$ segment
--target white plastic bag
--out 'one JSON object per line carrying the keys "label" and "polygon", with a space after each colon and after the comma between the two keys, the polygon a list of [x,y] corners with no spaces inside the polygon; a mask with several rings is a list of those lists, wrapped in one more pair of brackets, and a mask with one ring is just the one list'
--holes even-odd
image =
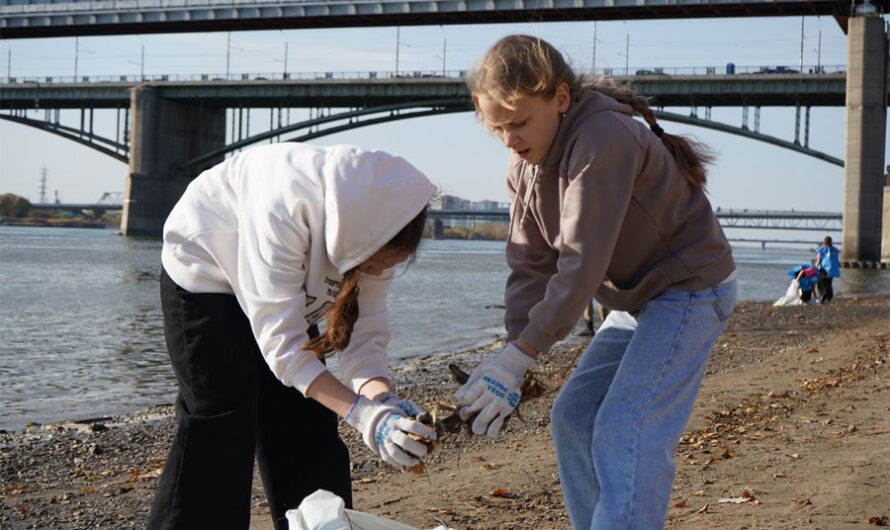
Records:
{"label": "white plastic bag", "polygon": [[[420,530],[414,527],[374,515],[345,508],[345,504],[342,498],[327,490],[319,489],[304,499],[298,508],[289,510],[285,514],[289,524],[289,530]],[[443,526],[438,526],[435,530],[452,530]]]}
{"label": "white plastic bag", "polygon": [[780,297],[772,306],[777,306],[796,305],[800,299],[800,291],[798,283],[796,280],[792,280],[784,296]]}

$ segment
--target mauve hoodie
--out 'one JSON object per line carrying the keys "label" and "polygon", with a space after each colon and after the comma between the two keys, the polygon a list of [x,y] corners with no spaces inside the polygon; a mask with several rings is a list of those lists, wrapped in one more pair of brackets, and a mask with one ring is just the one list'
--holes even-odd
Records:
{"label": "mauve hoodie", "polygon": [[509,338],[521,337],[543,352],[572,330],[586,305],[594,297],[607,308],[635,312],[669,286],[692,291],[712,287],[727,279],[735,270],[731,248],[703,191],[690,186],[660,139],[642,121],[634,120],[632,108],[591,89],[572,93],[572,101],[548,153],[538,165],[532,165],[511,153],[506,187],[513,202],[506,257],[511,270],[505,290],[505,322]]}

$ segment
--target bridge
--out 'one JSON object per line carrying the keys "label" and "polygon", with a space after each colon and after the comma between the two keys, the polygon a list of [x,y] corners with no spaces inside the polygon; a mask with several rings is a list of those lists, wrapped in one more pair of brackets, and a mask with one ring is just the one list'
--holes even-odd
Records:
{"label": "bridge", "polygon": [[[200,0],[108,0],[97,2],[78,0],[63,2],[52,0],[1,0],[0,5],[0,31],[4,38],[28,38],[85,35],[101,35],[291,29],[305,28],[505,23],[509,22],[656,19],[715,17],[834,16],[844,26],[850,13],[851,0],[678,0],[667,2],[660,0],[397,0],[233,0],[226,1]],[[888,0],[873,0],[873,4],[883,12],[888,12]]]}
{"label": "bridge", "polygon": [[[130,89],[148,84],[161,100],[197,103],[214,108],[236,109],[240,114],[244,109],[261,108],[277,112],[279,125],[252,137],[237,136],[235,141],[181,163],[183,167],[196,169],[224,154],[258,142],[301,131],[305,133],[291,140],[304,141],[337,131],[428,115],[472,111],[472,103],[462,72],[433,73],[423,72],[396,76],[391,72],[321,72],[281,74],[243,74],[232,80],[213,78],[208,74],[188,76],[161,75],[144,82],[133,76],[88,80],[52,77],[4,79],[0,87],[0,118],[39,128],[90,147],[129,164]],[[821,66],[812,74],[765,74],[754,68],[740,68],[735,74],[716,74],[717,67],[673,69],[642,70],[646,75],[615,75],[616,79],[632,84],[638,91],[652,97],[659,118],[727,132],[803,153],[843,167],[843,160],[809,147],[809,108],[816,106],[842,106],[845,100],[846,75],[840,66]],[[796,136],[792,141],[763,134],[759,131],[759,108],[771,106],[795,106],[806,109],[803,127],[796,127]],[[754,109],[753,129],[744,118],[739,126],[710,121],[710,107],[741,106],[745,117],[750,106]],[[120,124],[113,139],[93,131],[94,110],[113,109],[118,113],[115,122]],[[313,108],[319,118],[294,124],[281,122],[282,108]],[[78,109],[81,113],[81,128],[60,124],[59,109]],[[659,109],[682,106],[693,109],[687,116]],[[42,119],[30,117],[38,109],[45,111]],[[346,109],[334,114],[331,109]]]}
{"label": "bridge", "polygon": [[[828,212],[822,212],[734,209],[723,209],[718,207],[715,212],[718,219],[724,228],[767,229],[782,230],[801,230],[825,232],[838,232],[842,230],[842,213]],[[457,220],[495,222],[507,222],[509,218],[509,210],[443,210],[429,209],[428,218],[443,220]]]}
{"label": "bridge", "polygon": [[[879,260],[881,251],[882,196],[887,102],[887,31],[878,11],[887,12],[890,0],[723,0],[413,0],[404,1],[382,0],[108,0],[102,1],[0,0],[0,38],[28,38],[70,35],[102,35],[194,31],[229,31],[267,29],[580,20],[683,18],[742,16],[832,15],[848,35],[849,56],[844,79],[819,79],[826,84],[843,82],[847,124],[845,161],[825,159],[845,166],[844,247],[845,259]],[[118,92],[129,90],[129,103],[108,106],[123,115],[123,136],[118,115],[118,135],[105,148],[129,161],[130,169],[122,226],[125,233],[158,233],[169,210],[197,170],[222,160],[227,152],[264,138],[243,138],[241,110],[252,104],[250,96],[227,118],[226,99],[256,90],[266,106],[277,89],[281,104],[291,106],[301,90],[308,92],[319,87],[284,81],[267,88],[256,82],[240,87],[225,79],[221,86],[209,78],[196,86],[169,86],[169,80],[121,87],[95,87]],[[321,112],[300,124],[274,126],[274,115],[264,139],[299,130],[307,131],[294,139],[308,139],[355,126],[468,109],[466,94],[425,95],[400,103],[373,105],[372,96],[411,86],[397,77],[396,83],[364,81],[363,101],[336,115]],[[32,110],[35,104],[46,113],[42,121],[5,105],[20,86],[10,79],[0,90],[0,107],[9,111],[4,118],[64,134],[81,143],[97,145],[98,137],[92,129],[93,107],[82,107],[80,127],[62,126],[52,119],[53,108],[45,106],[55,96],[43,91],[47,82],[21,88]],[[662,118],[709,126],[707,108],[730,100],[729,90],[718,82],[711,85],[712,94],[681,81],[694,95],[683,96],[674,76],[655,75],[650,86],[640,86],[648,79],[633,79],[644,94],[661,82],[664,101],[672,94],[691,105],[691,116],[670,115],[659,109]],[[796,93],[797,134],[785,147],[809,149],[806,134],[802,143],[799,138],[801,110],[820,102],[802,103],[809,81],[782,77],[772,79],[789,81],[784,98]],[[769,105],[765,93],[758,104],[748,103],[747,95],[758,90],[751,84],[736,98],[743,106],[743,125],[734,132],[757,138],[757,113],[753,132],[747,126],[747,105]],[[329,91],[356,91],[355,83],[330,83]],[[225,146],[227,126],[238,129],[237,141]],[[451,87],[424,83],[425,90],[454,90],[455,81]],[[317,109],[334,107],[320,98],[312,106]],[[831,89],[824,86],[814,90],[827,99]],[[739,86],[741,75],[725,82]],[[697,116],[697,108],[705,108],[705,120]],[[74,94],[80,87],[64,87]],[[885,250],[890,261],[890,239]]]}

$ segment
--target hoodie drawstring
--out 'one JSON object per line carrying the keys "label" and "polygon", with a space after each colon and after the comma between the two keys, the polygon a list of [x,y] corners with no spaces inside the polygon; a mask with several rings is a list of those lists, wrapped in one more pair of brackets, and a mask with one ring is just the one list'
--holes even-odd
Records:
{"label": "hoodie drawstring", "polygon": [[528,211],[532,192],[536,183],[537,178],[538,174],[538,166],[532,166],[532,178],[526,190],[525,196],[522,202],[522,212],[519,225],[522,226],[526,218]]}

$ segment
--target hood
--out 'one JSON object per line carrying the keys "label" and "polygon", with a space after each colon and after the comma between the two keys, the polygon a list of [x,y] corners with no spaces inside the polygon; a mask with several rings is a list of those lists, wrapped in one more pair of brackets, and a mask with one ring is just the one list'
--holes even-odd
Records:
{"label": "hood", "polygon": [[428,204],[436,189],[426,176],[404,159],[381,151],[369,150],[353,146],[334,146],[327,150],[322,176],[324,181],[325,242],[329,260],[342,274],[357,266],[385,245]]}

